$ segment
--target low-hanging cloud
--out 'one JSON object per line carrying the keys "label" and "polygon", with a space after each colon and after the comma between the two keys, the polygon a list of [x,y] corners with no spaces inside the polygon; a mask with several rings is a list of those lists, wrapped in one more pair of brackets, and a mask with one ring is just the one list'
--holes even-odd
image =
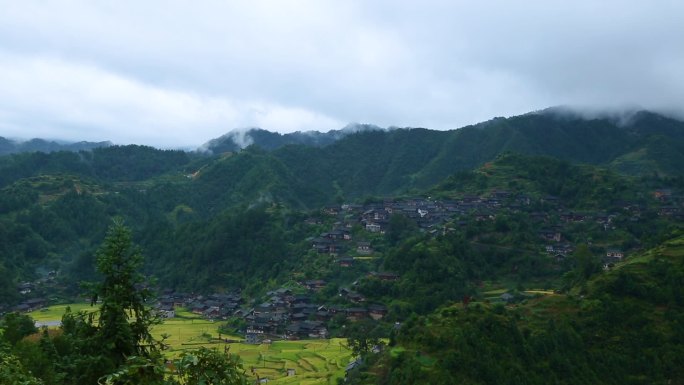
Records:
{"label": "low-hanging cloud", "polygon": [[132,142],[166,146],[193,146],[237,128],[256,126],[281,132],[336,129],[353,120],[388,126],[419,126],[447,130],[495,117],[519,114],[555,105],[579,105],[598,110],[632,104],[684,117],[684,28],[680,15],[684,14],[684,3],[665,0],[648,2],[618,1],[504,1],[478,2],[429,0],[424,2],[287,0],[281,1],[134,2],[122,0],[114,3],[41,1],[8,3],[0,15],[0,135]]}
{"label": "low-hanging cloud", "polygon": [[170,147],[182,145],[193,146],[206,141],[207,137],[216,137],[235,127],[264,126],[287,131],[301,126],[310,129],[322,127],[335,128],[341,123],[306,110],[257,101],[236,100],[156,87],[119,76],[91,66],[77,65],[59,60],[39,58],[9,57],[5,55],[0,62],[0,83],[7,87],[0,95],[0,126],[6,137],[37,137],[80,140],[114,139],[117,143],[136,143]]}

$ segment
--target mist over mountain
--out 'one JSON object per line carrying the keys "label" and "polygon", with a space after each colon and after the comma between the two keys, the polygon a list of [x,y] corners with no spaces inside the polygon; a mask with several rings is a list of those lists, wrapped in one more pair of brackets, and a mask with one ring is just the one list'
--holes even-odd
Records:
{"label": "mist over mountain", "polygon": [[[97,280],[96,251],[113,217],[124,219],[146,256],[143,270],[166,292],[193,292],[213,300],[215,293],[240,293],[245,303],[231,305],[222,323],[234,334],[262,324],[247,310],[286,286],[307,294],[319,325],[336,337],[370,322],[386,340],[394,340],[396,354],[365,356],[365,371],[377,372],[377,356],[397,373],[405,368],[405,359],[421,371],[408,371],[398,384],[419,383],[426,374],[436,383],[455,383],[503,368],[491,378],[507,378],[508,364],[526,368],[522,383],[545,384],[556,359],[579,364],[573,373],[586,372],[599,379],[614,377],[618,367],[634,368],[614,383],[630,383],[629,377],[660,378],[683,367],[681,343],[665,346],[659,341],[684,341],[684,330],[671,334],[683,313],[681,289],[684,248],[684,122],[646,111],[590,116],[560,107],[508,118],[498,118],[452,131],[411,128],[382,129],[375,126],[354,124],[337,131],[281,134],[259,129],[233,131],[206,144],[202,151],[163,150],[139,145],[88,147],[88,143],[61,144],[38,139],[23,143],[0,139],[3,151],[34,150],[0,155],[0,313],[47,303],[69,302],[83,291],[77,282]],[[309,324],[302,305],[294,305],[271,327],[275,337]],[[424,360],[416,354],[445,355],[465,364]],[[482,348],[469,356],[492,358],[469,360],[456,354],[469,347]],[[658,367],[631,359],[645,353],[644,346]],[[451,338],[465,325],[473,341]],[[537,314],[538,320],[520,316],[515,308]],[[438,338],[426,337],[423,319]],[[558,346],[555,359],[547,353],[546,346]],[[606,347],[596,336],[619,342]],[[649,249],[673,259],[654,258]],[[475,375],[459,368],[480,367]],[[605,365],[590,354],[610,358]],[[566,384],[586,384],[582,376]],[[321,310],[331,305],[340,316]],[[259,311],[276,307],[264,302]],[[401,336],[391,332],[401,323]],[[667,307],[669,314],[652,318]],[[300,337],[312,337],[305,327]],[[349,384],[358,384],[348,372]],[[552,369],[562,377],[567,371]]]}
{"label": "mist over mountain", "polygon": [[[183,166],[181,173],[192,175],[199,208],[211,211],[253,199],[287,202],[296,206],[309,208],[335,200],[357,198],[369,195],[388,195],[429,188],[457,172],[471,170],[495,159],[503,153],[549,156],[568,162],[594,164],[628,175],[645,175],[682,176],[684,160],[684,122],[648,111],[632,111],[621,114],[605,114],[592,117],[572,109],[557,107],[508,118],[495,118],[485,122],[449,131],[440,131],[421,128],[398,128],[384,129],[371,125],[351,124],[341,129],[325,133],[315,132],[275,133],[261,129],[235,130],[204,145],[200,151],[183,153],[179,151],[162,152],[145,146],[115,146],[109,151],[97,150],[92,155],[70,158],[62,156],[56,164],[48,159],[17,158],[4,160],[2,167],[7,171],[0,173],[2,186],[47,168],[24,165],[28,162],[106,179],[119,180],[128,178],[141,179],[162,175],[175,167]],[[0,149],[15,151],[16,143],[5,140],[0,143]],[[172,162],[163,167],[154,162],[163,158]],[[49,148],[45,141],[36,140],[29,143]],[[214,155],[227,153],[233,155],[218,157]]]}
{"label": "mist over mountain", "polygon": [[635,114],[628,125],[611,118],[586,119],[580,116],[562,115],[554,113],[531,114],[507,118],[496,118],[486,122],[452,131],[437,131],[425,129],[397,129],[385,132],[369,131],[347,136],[324,148],[312,149],[280,148],[271,153],[309,186],[326,186],[326,195],[334,193],[336,183],[343,191],[364,194],[386,194],[427,187],[458,171],[473,169],[507,152],[555,157],[566,161],[601,165],[626,174],[641,175],[656,173],[667,175],[682,175],[680,164],[684,164],[684,123],[658,114],[644,111]]}
{"label": "mist over mountain", "polygon": [[[496,117],[487,121],[453,130],[442,131],[425,128],[418,129],[431,136],[440,137],[446,140],[437,144],[445,149],[438,156],[467,159],[466,166],[470,167],[502,151],[509,151],[557,156],[565,159],[593,163],[599,163],[629,154],[626,159],[617,160],[620,164],[638,158],[657,156],[659,152],[680,152],[682,143],[682,120],[667,115],[640,109],[635,107],[609,110],[563,106],[557,106],[508,118]],[[377,132],[388,137],[400,136],[394,131],[407,131],[415,128],[380,127],[372,124],[351,123],[341,129],[324,132],[316,131],[299,131],[283,134],[256,127],[233,130],[217,138],[211,139],[195,150],[199,153],[216,154],[239,151],[253,145],[264,150],[273,151],[288,145],[299,145],[321,148],[331,145],[351,135],[362,133]],[[36,138],[29,140],[8,139],[0,136],[0,155],[24,152],[35,152],[78,151],[111,146],[111,141],[91,142],[86,141],[74,142]],[[660,136],[668,137],[665,149],[657,150],[651,145],[650,150],[644,153],[643,148],[657,141]],[[432,146],[425,143],[415,142],[429,151]]]}
{"label": "mist over mountain", "polygon": [[339,130],[331,130],[327,132],[312,131],[298,132],[282,134],[276,132],[272,132],[259,128],[237,129],[230,132],[218,138],[212,139],[200,147],[197,151],[217,154],[227,152],[234,152],[252,145],[268,150],[273,150],[286,145],[295,144],[318,147],[326,146],[348,135],[359,132],[370,131],[384,131],[386,129],[370,124],[351,123]]}
{"label": "mist over mountain", "polygon": [[2,137],[0,137],[0,155],[5,155],[14,153],[29,152],[43,152],[47,153],[61,151],[75,151],[90,150],[102,147],[107,147],[112,145],[110,141],[94,142],[81,141],[79,142],[68,142],[40,139],[41,138],[36,138],[25,141],[13,140]]}

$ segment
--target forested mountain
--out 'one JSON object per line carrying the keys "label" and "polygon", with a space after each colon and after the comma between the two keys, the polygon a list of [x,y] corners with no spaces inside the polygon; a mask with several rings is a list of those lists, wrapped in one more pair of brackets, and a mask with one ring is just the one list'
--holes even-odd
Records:
{"label": "forested mountain", "polygon": [[[331,182],[337,181],[344,191],[377,194],[393,193],[414,188],[425,188],[458,171],[471,169],[493,159],[499,154],[507,151],[535,155],[545,155],[569,161],[603,165],[634,174],[647,174],[653,172],[669,175],[681,175],[680,165],[684,151],[684,123],[646,112],[635,114],[629,123],[623,124],[607,118],[590,120],[570,115],[561,115],[553,110],[506,119],[502,118],[452,131],[434,131],[422,129],[401,129],[388,132],[368,132],[345,138],[314,153],[297,151],[289,148],[274,151],[274,155],[290,166],[305,164],[313,158],[329,161],[316,163],[322,175],[315,173],[309,183],[314,184],[326,175]],[[665,147],[657,145],[663,141],[669,142]]]}
{"label": "forested mountain", "polygon": [[[555,109],[506,119],[501,118],[453,131],[433,131],[425,129],[395,129],[386,131],[367,126],[346,127],[345,136],[326,146],[286,145],[257,140],[249,147],[236,153],[211,156],[175,151],[164,151],[142,146],[112,146],[77,152],[25,153],[0,157],[0,210],[2,226],[4,268],[27,272],[39,261],[68,259],[78,271],[78,256],[101,238],[108,218],[118,214],[128,218],[138,237],[150,238],[151,229],[175,238],[170,229],[187,223],[201,238],[207,221],[217,221],[247,207],[279,204],[294,210],[316,209],[325,205],[359,201],[373,196],[392,197],[429,191],[433,194],[450,187],[479,183],[478,175],[463,173],[486,164],[506,152],[544,155],[570,162],[590,163],[631,175],[670,175],[680,177],[662,185],[679,185],[681,181],[684,147],[684,123],[648,112],[635,112],[628,121],[613,118],[587,119]],[[584,177],[564,165],[550,162],[537,171],[515,167],[503,174],[523,173],[531,175],[546,194],[559,196],[569,202],[585,196],[598,208],[624,198],[611,195],[616,191],[628,191],[631,181],[605,186],[603,191],[586,190],[592,185],[579,182]],[[250,131],[256,137],[288,137],[257,131]],[[522,183],[504,175],[505,183]],[[159,239],[158,250],[167,249]],[[497,188],[512,189],[507,184]]]}
{"label": "forested mountain", "polygon": [[[241,133],[241,145],[252,143],[247,149],[234,154],[212,158],[169,151],[158,153],[146,147],[120,146],[75,154],[37,154],[0,158],[0,187],[18,178],[59,171],[97,178],[102,181],[142,180],[174,169],[192,174],[196,182],[194,192],[206,209],[217,212],[231,204],[251,203],[255,199],[283,202],[299,207],[311,208],[335,201],[356,199],[372,195],[395,195],[428,188],[458,171],[469,170],[492,160],[501,153],[512,152],[534,155],[545,155],[568,161],[601,165],[630,175],[659,175],[681,176],[684,162],[684,123],[648,112],[635,112],[628,121],[612,118],[588,119],[555,109],[506,119],[502,118],[452,131],[435,131],[424,129],[396,129],[384,131],[371,126],[352,126],[337,132],[322,134],[338,138],[343,131],[344,136],[325,146],[298,144],[294,137],[316,137],[316,133],[274,134],[259,129]],[[220,152],[237,150],[234,133],[209,143],[207,148]]]}
{"label": "forested mountain", "polygon": [[[452,131],[435,131],[424,129],[396,129],[388,131],[368,130],[342,138],[327,146],[320,147],[271,145],[267,142],[254,141],[252,146],[272,151],[255,156],[248,152],[229,159],[218,167],[256,167],[269,158],[277,179],[283,177],[292,182],[298,192],[283,191],[281,182],[271,186],[264,185],[264,191],[278,199],[311,206],[326,203],[332,197],[339,199],[357,199],[366,195],[394,195],[408,192],[414,189],[425,189],[458,171],[469,170],[493,159],[503,152],[513,152],[534,155],[545,155],[568,161],[601,165],[630,175],[647,175],[655,173],[663,175],[681,176],[684,162],[684,123],[649,112],[636,112],[627,120],[607,117],[591,119],[554,109],[506,119],[502,118]],[[251,157],[256,163],[245,162],[241,156]],[[214,180],[204,180],[208,184],[214,184]],[[239,184],[239,176],[233,182]]]}
{"label": "forested mountain", "polygon": [[5,155],[14,153],[29,152],[38,152],[76,151],[91,150],[96,148],[112,146],[112,142],[89,142],[83,141],[74,143],[51,141],[37,138],[26,141],[18,141],[0,137],[0,155]]}
{"label": "forested mountain", "polygon": [[368,131],[382,131],[383,129],[374,125],[352,123],[339,130],[331,130],[324,133],[316,131],[296,132],[283,134],[271,132],[257,128],[253,128],[242,130],[234,130],[218,138],[213,139],[201,146],[198,150],[201,152],[209,152],[215,154],[238,151],[252,144],[264,149],[271,150],[282,147],[286,145],[297,144],[320,147],[328,145],[348,135],[359,132]]}
{"label": "forested mountain", "polygon": [[[652,113],[637,112],[624,119],[605,117],[590,119],[559,110],[549,110],[506,119],[502,118],[452,131],[435,131],[421,128],[381,130],[371,126],[354,126],[333,134],[274,134],[254,129],[210,142],[204,152],[164,151],[144,146],[105,146],[85,151],[27,152],[0,156],[0,314],[31,298],[44,297],[55,303],[83,293],[79,281],[97,279],[95,252],[113,218],[122,217],[145,254],[144,273],[159,288],[200,293],[241,291],[253,304],[269,299],[265,292],[285,287],[309,292],[319,302],[363,312],[374,306],[384,312],[368,326],[354,316],[325,319],[333,333],[392,335],[392,347],[379,355],[362,352],[367,364],[347,376],[350,383],[455,383],[534,383],[554,377],[559,383],[660,383],[683,377],[678,370],[681,345],[681,236],[684,208],[684,123]],[[647,347],[642,361],[635,360],[637,346]],[[232,319],[232,325],[243,325],[250,320]],[[503,291],[509,296],[503,303],[498,297]],[[609,378],[620,367],[630,368]],[[630,332],[638,326],[647,334]]]}

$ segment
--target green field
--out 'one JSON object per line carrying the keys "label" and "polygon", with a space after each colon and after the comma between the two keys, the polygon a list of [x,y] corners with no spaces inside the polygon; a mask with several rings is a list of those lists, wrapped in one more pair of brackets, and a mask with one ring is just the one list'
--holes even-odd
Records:
{"label": "green field", "polygon": [[[256,346],[241,344],[229,344],[230,352],[239,354],[242,358],[244,367],[248,374],[265,378],[276,384],[335,384],[337,378],[344,375],[344,369],[351,357],[351,353],[345,348],[343,339],[332,339],[328,340],[277,341],[269,345],[264,344]],[[292,377],[286,377],[287,369],[294,369],[296,374]]]}
{"label": "green field", "polygon": [[[162,324],[153,328],[153,334],[159,338],[163,335],[167,336],[165,341],[169,347],[167,354],[175,357],[183,351],[196,349],[202,346],[240,355],[246,373],[252,378],[268,378],[272,384],[301,384],[305,385],[324,384],[336,384],[336,379],[344,375],[344,368],[351,359],[351,352],[346,348],[344,339],[287,341],[275,341],[271,344],[251,345],[240,343],[226,343],[219,340],[218,322],[208,321],[195,314],[181,310],[176,312],[177,318],[164,320]],[[87,304],[53,305],[46,309],[29,313],[35,320],[42,322],[59,321],[67,305],[74,311],[93,309]],[[221,334],[221,339],[242,340],[240,336]],[[294,369],[295,375],[287,378],[287,369]]]}
{"label": "green field", "polygon": [[28,314],[36,321],[43,322],[60,321],[67,307],[70,307],[72,312],[87,311],[85,312],[95,311],[97,307],[91,307],[89,303],[74,303],[66,305],[56,305],[43,309],[32,312]]}
{"label": "green field", "polygon": [[[198,315],[184,310],[176,310],[176,318],[167,319],[160,325],[155,326],[152,330],[154,335],[159,339],[166,335],[165,343],[169,346],[169,351],[173,356],[184,350],[193,349],[203,346],[208,347],[215,346],[218,342],[219,333],[218,329],[219,323],[210,321],[202,318]],[[239,336],[232,336],[223,334],[220,338],[225,338],[233,340],[242,340],[243,338]]]}

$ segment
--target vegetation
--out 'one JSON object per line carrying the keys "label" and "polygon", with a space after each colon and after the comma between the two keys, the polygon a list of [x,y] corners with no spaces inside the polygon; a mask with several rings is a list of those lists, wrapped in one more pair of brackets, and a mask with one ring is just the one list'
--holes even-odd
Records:
{"label": "vegetation", "polygon": [[[352,354],[337,340],[319,342],[276,342],[256,348],[219,342],[214,335],[244,332],[246,320],[232,315],[227,325],[193,323],[191,318],[158,323],[150,291],[158,288],[209,294],[241,291],[245,311],[270,299],[266,292],[284,288],[341,312],[323,321],[333,337],[343,337],[357,360],[346,376],[349,383],[656,383],[681,382],[682,211],[684,137],[682,123],[642,111],[622,125],[610,119],[585,120],[553,110],[540,113],[492,121],[448,133],[422,129],[370,130],[333,139],[310,139],[317,146],[285,145],[291,139],[256,131],[253,145],[239,151],[228,143],[214,145],[234,152],[214,155],[162,151],[142,146],[113,146],[78,152],[22,153],[0,157],[0,313],[4,313],[0,353],[2,381],[13,383],[183,383],[245,380],[241,361],[251,376],[283,377],[289,367],[319,384],[340,377]],[[61,327],[36,331],[30,319],[16,312],[31,298],[50,303],[68,303],[83,294],[92,300],[93,312],[75,306],[65,313]],[[357,306],[366,311],[374,306],[381,312],[358,321],[343,312]],[[206,350],[193,351],[178,334],[184,334]],[[114,217],[123,218],[132,228],[109,224]],[[37,313],[36,319],[54,320],[53,313]],[[219,351],[229,346],[243,361]],[[307,280],[323,281],[322,287],[308,287]],[[324,244],[344,234],[331,250]],[[316,313],[297,317],[315,322]],[[80,280],[99,282],[83,289]],[[382,341],[392,345],[377,354]],[[612,248],[627,254],[610,257]]]}
{"label": "vegetation", "polygon": [[[82,312],[74,314],[67,307],[58,334],[52,335],[45,329],[37,342],[21,339],[37,331],[30,317],[13,313],[5,317],[3,323],[3,342],[13,349],[18,358],[11,353],[3,353],[3,362],[10,367],[2,373],[2,380],[54,384],[68,383],[143,384],[242,384],[246,382],[237,358],[204,349],[194,352],[184,352],[175,364],[175,371],[169,373],[162,356],[163,342],[154,339],[151,327],[161,322],[149,305],[150,291],[142,285],[143,278],[138,271],[143,259],[140,253],[132,244],[130,232],[119,219],[109,229],[107,236],[97,254],[97,269],[103,278],[102,283],[90,285],[93,292],[91,305],[100,304],[96,312]],[[38,379],[31,377],[33,372]]]}
{"label": "vegetation", "polygon": [[[241,341],[243,336],[226,334],[220,330],[222,324],[204,319],[199,315],[180,309],[178,309],[175,318],[166,319],[152,328],[152,334],[157,341],[163,339],[165,347],[163,354],[167,360],[178,360],[182,354],[191,355],[200,348],[223,352],[227,351],[239,356],[242,367],[246,368],[248,378],[269,378],[273,384],[290,384],[302,381],[313,384],[325,384],[330,379],[341,378],[344,374],[344,369],[352,356],[347,340],[342,338],[332,338],[327,340],[275,341],[269,344],[253,345],[233,341]],[[30,312],[27,316],[44,321],[60,320],[67,305],[55,305],[41,311]],[[92,309],[86,304],[69,304],[70,309]],[[296,377],[287,377],[287,369],[293,369]],[[53,335],[59,327],[55,326],[50,328]],[[380,335],[387,334],[382,331]]]}
{"label": "vegetation", "polygon": [[592,383],[613,384],[637,383],[662,384],[677,382],[683,378],[682,366],[684,329],[680,328],[683,312],[681,291],[684,280],[684,237],[680,235],[662,246],[649,251],[612,271],[596,276],[589,281],[589,290],[585,296],[552,295],[515,306],[504,306],[500,304],[472,303],[467,306],[457,305],[446,307],[426,317],[413,318],[404,324],[394,346],[381,356],[375,358],[375,366],[364,376],[359,376],[358,382],[393,384],[416,383],[450,384],[455,383],[490,384],[533,384],[537,383],[580,384]]}

